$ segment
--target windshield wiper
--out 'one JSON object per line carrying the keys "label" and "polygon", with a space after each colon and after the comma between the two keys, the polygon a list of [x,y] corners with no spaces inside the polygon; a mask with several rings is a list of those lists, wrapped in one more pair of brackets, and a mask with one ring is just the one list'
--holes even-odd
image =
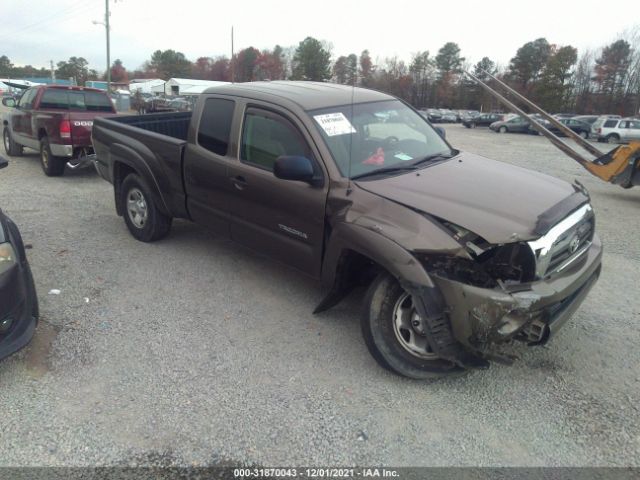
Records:
{"label": "windshield wiper", "polygon": [[417,165],[436,160],[444,160],[452,158],[459,154],[459,151],[453,150],[450,154],[441,153],[429,155],[411,163],[412,166],[417,166]]}
{"label": "windshield wiper", "polygon": [[393,173],[403,171],[409,171],[416,170],[415,163],[410,165],[404,165],[398,166],[386,167],[356,175],[351,177],[352,180],[360,179],[371,176],[388,173]]}

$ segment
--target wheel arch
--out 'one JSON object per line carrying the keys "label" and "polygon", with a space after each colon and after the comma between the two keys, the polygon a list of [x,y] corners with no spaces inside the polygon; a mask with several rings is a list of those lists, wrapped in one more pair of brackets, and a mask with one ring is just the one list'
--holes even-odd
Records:
{"label": "wheel arch", "polygon": [[121,201],[121,189],[122,183],[127,176],[132,173],[137,174],[148,186],[152,194],[153,200],[161,212],[167,215],[172,215],[170,211],[154,176],[146,163],[134,150],[121,144],[111,144],[110,151],[112,160],[111,175],[114,187],[114,197],[117,214],[122,216],[124,212],[124,208]]}
{"label": "wheel arch", "polygon": [[342,224],[334,230],[325,247],[325,251],[322,267],[322,286],[328,292],[313,313],[317,313],[326,310],[337,304],[356,287],[370,283],[378,272],[385,271],[404,283],[433,287],[434,283],[418,259],[410,252],[392,240],[367,228],[351,224]]}

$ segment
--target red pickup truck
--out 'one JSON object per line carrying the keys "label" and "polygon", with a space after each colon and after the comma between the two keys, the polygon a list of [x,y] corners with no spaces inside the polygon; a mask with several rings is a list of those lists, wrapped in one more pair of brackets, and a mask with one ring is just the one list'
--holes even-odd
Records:
{"label": "red pickup truck", "polygon": [[25,146],[39,151],[43,172],[49,176],[59,176],[63,174],[66,166],[73,169],[89,163],[86,158],[93,153],[91,134],[94,117],[116,114],[113,104],[105,91],[90,88],[47,85],[32,87],[26,90],[17,102],[12,98],[3,98],[2,104],[12,109],[3,120],[3,141],[7,155],[20,156]]}

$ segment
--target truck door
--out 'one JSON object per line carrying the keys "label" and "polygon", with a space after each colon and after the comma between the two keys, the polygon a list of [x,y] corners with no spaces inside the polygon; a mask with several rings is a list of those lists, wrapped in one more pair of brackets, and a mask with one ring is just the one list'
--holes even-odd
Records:
{"label": "truck door", "polygon": [[[230,208],[232,212],[231,238],[254,250],[267,255],[315,276],[320,275],[324,229],[325,207],[328,188],[327,175],[309,136],[287,113],[259,107],[248,107],[244,114],[240,138],[239,159],[229,166],[228,178],[231,185]],[[277,179],[273,173],[273,167],[277,158],[283,155],[301,155],[310,159],[325,179],[320,186],[313,186],[306,182]]]}
{"label": "truck door", "polygon": [[230,233],[230,219],[228,200],[230,187],[228,177],[227,166],[232,160],[233,153],[230,144],[230,135],[234,112],[235,104],[233,100],[212,97],[206,99],[198,122],[195,142],[188,141],[184,155],[184,184],[187,197],[187,208],[190,216],[194,221],[207,227],[220,235],[228,237]]}
{"label": "truck door", "polygon": [[20,144],[31,146],[29,140],[33,140],[32,121],[32,114],[33,104],[37,92],[37,88],[30,88],[24,92],[19,101],[16,109],[12,112],[11,119],[14,138]]}

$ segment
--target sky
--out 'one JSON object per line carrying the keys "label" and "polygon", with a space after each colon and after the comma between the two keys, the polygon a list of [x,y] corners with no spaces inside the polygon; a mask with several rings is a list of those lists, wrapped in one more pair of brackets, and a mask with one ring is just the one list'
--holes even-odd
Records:
{"label": "sky", "polygon": [[[615,15],[603,14],[603,0],[531,0],[523,2],[496,0],[484,1],[458,0],[430,1],[386,0],[351,1],[321,0],[313,2],[301,0],[235,0],[222,2],[214,0],[109,0],[111,12],[111,59],[120,58],[128,70],[137,69],[155,50],[173,49],[182,52],[192,61],[201,56],[231,55],[230,31],[233,24],[236,51],[246,47],[271,48],[277,44],[286,47],[296,45],[308,35],[331,43],[333,58],[368,49],[375,60],[395,56],[410,62],[413,52],[428,50],[433,57],[448,40],[459,44],[462,56],[474,63],[487,56],[505,67],[522,44],[540,37],[559,45],[572,45],[580,50],[598,48],[615,40],[623,30],[640,26],[640,10],[637,0],[620,0],[615,3]],[[91,68],[102,71],[106,70],[106,43],[104,26],[92,22],[104,20],[105,0],[0,0],[0,55],[7,55],[14,64],[42,67],[77,55],[88,59]]]}

